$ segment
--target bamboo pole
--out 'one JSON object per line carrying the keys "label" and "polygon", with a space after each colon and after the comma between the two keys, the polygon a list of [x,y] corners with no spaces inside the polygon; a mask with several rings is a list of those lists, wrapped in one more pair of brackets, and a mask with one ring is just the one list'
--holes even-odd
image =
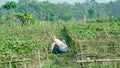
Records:
{"label": "bamboo pole", "polygon": [[[45,47],[46,55],[47,61],[48,59],[48,51],[46,47],[48,47],[48,45]],[[45,39],[45,24],[43,22],[43,28],[44,36],[43,36]]]}
{"label": "bamboo pole", "polygon": [[114,68],[117,68],[117,63],[114,63]]}
{"label": "bamboo pole", "polygon": [[82,63],[93,62],[91,63],[98,62],[113,62],[120,61],[120,59],[92,59],[94,60],[88,59],[90,60],[77,60],[78,63]]}
{"label": "bamboo pole", "polygon": [[41,68],[41,64],[40,55],[40,51],[38,49],[38,58],[39,64],[39,68]]}
{"label": "bamboo pole", "polygon": [[22,60],[14,61],[10,61],[0,62],[0,64],[12,63],[23,62],[27,61],[31,61],[31,59],[25,59],[27,60]]}
{"label": "bamboo pole", "polygon": [[[27,68],[26,64],[27,63],[23,62],[24,68]],[[25,60],[24,58],[23,60]]]}
{"label": "bamboo pole", "polygon": [[12,68],[12,65],[10,61],[9,64],[9,68]]}
{"label": "bamboo pole", "polygon": [[[12,64],[13,63],[9,62],[9,68],[12,68]],[[14,57],[11,57],[10,61],[12,61],[12,58]]]}

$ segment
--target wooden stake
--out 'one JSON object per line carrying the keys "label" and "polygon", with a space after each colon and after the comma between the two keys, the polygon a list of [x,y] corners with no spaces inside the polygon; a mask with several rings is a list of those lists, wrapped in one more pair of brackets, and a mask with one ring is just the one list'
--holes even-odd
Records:
{"label": "wooden stake", "polygon": [[41,64],[40,55],[40,51],[38,49],[38,58],[39,64],[39,68],[41,68]]}

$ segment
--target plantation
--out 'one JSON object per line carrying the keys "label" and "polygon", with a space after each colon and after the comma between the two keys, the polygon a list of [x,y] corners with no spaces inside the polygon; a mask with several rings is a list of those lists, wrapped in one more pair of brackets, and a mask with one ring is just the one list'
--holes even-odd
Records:
{"label": "plantation", "polygon": [[[120,0],[110,1],[104,0],[107,2],[100,2],[96,0],[84,0],[84,2],[81,1],[82,0],[78,0],[75,4],[75,0],[71,1],[66,0],[66,3],[61,0],[57,0],[55,1],[59,3],[53,3],[49,0],[45,1],[37,0],[16,0],[12,1],[8,0],[0,0],[0,68],[120,68],[120,7]],[[57,53],[59,54],[50,53],[49,50],[50,47],[52,42],[52,38],[51,40],[52,35],[56,35],[58,39],[63,40],[65,40],[67,45],[68,45],[68,51],[65,53]],[[68,2],[73,2],[71,3]]]}
{"label": "plantation", "polygon": [[[1,24],[0,27],[0,68],[10,68],[8,67],[15,68],[40,68],[38,67],[47,68],[79,68],[82,66],[85,68],[91,68],[89,67],[96,68],[115,68],[115,67],[119,68],[120,66],[120,62],[117,61],[113,62],[98,62],[92,63],[88,61],[87,63],[81,63],[82,61],[79,62],[79,60],[83,60],[90,59],[90,60],[99,59],[119,59],[120,57],[120,42],[120,23],[108,23],[110,22],[102,23],[82,23],[78,21],[68,22],[54,22],[56,23],[51,22],[47,22],[41,21],[43,22],[37,22],[33,24],[28,24],[22,25],[19,23],[5,24]],[[67,53],[56,54],[48,53],[48,49],[51,44],[51,36],[54,34],[56,34],[58,38],[63,39],[65,39],[68,45],[69,49]],[[20,60],[26,60],[21,62],[20,61]],[[10,61],[11,62],[6,62],[6,61]]]}

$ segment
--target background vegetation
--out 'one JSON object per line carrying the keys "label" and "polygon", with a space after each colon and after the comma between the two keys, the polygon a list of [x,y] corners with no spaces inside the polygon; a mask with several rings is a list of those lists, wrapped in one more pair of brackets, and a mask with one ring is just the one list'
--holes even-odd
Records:
{"label": "background vegetation", "polygon": [[58,4],[50,3],[49,1],[39,2],[36,0],[19,0],[18,3],[12,2],[13,1],[9,2],[6,2],[6,4],[0,7],[0,19],[1,23],[6,23],[4,22],[11,19],[14,22],[20,22],[20,21],[24,22],[26,21],[23,21],[27,19],[27,22],[31,22],[29,21],[28,20],[34,20],[36,19],[42,21],[61,21],[78,20],[83,20],[84,16],[86,16],[87,20],[87,21],[92,22],[105,22],[107,21],[112,22],[116,21],[114,22],[120,21],[120,10],[119,5],[120,7],[120,1],[118,0],[111,2],[113,1],[106,3],[99,3],[94,0],[87,0],[83,3],[77,3],[73,4],[63,3]]}

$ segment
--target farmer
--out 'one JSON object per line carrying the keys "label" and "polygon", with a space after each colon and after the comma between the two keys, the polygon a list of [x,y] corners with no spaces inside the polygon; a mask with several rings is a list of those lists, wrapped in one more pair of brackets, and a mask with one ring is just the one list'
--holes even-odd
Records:
{"label": "farmer", "polygon": [[52,44],[50,50],[50,52],[57,53],[63,53],[67,52],[68,48],[64,40],[62,41],[58,39],[57,39],[55,35],[53,35],[52,38]]}

